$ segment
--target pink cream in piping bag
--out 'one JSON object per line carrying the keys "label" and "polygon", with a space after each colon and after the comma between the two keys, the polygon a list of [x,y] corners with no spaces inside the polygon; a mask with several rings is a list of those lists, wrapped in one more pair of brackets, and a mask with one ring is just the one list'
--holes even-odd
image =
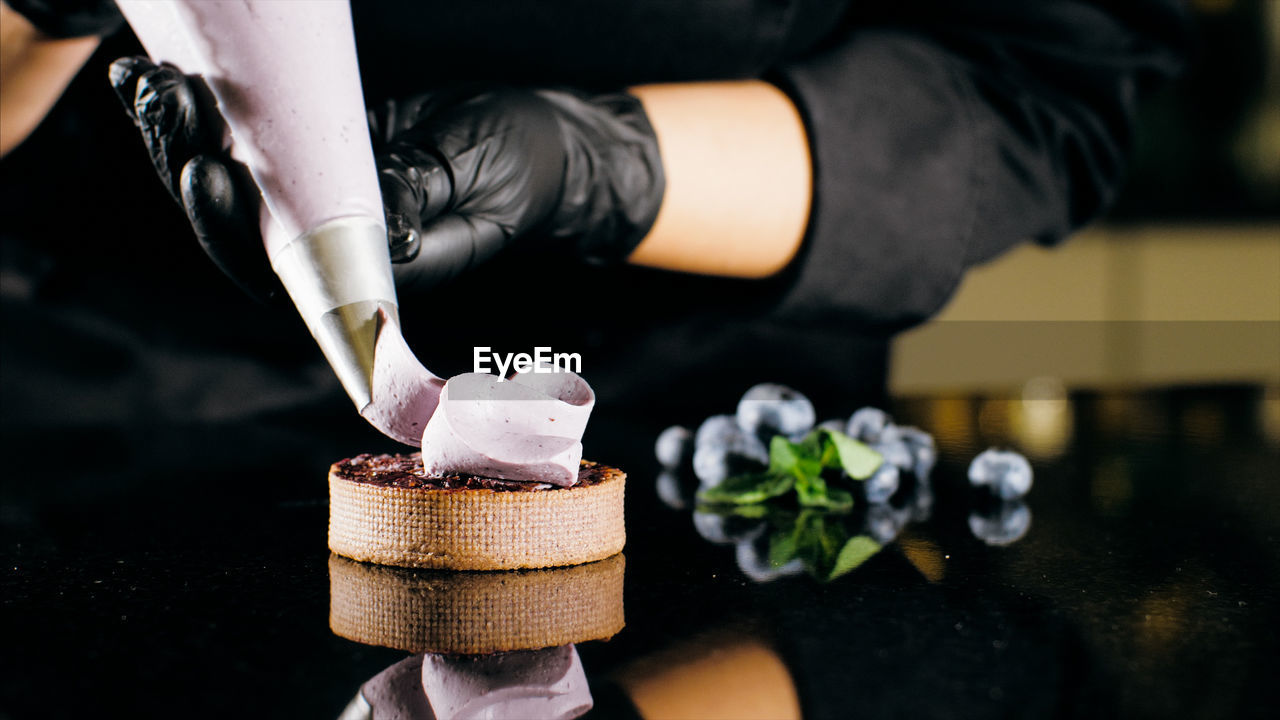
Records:
{"label": "pink cream in piping bag", "polygon": [[381,201],[367,129],[348,5],[344,0],[293,2],[258,0],[118,0],[117,4],[154,60],[167,61],[206,80],[230,129],[231,154],[246,164],[263,193],[262,231],[267,255],[303,319],[362,416],[386,435],[412,446],[422,445],[424,461],[433,472],[467,472],[508,479],[571,485],[576,482],[582,434],[595,397],[581,377],[567,373],[497,382],[497,377],[464,375],[446,382],[421,366],[401,335]]}

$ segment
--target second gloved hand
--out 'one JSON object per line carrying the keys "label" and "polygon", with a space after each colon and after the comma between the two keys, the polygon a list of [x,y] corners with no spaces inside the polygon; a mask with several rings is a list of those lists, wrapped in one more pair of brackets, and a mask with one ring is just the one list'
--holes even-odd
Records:
{"label": "second gloved hand", "polygon": [[462,273],[517,241],[570,253],[597,263],[623,260],[652,227],[662,201],[664,181],[657,140],[638,99],[626,94],[587,96],[563,90],[533,90],[506,88],[475,93],[439,93],[403,103],[392,103],[370,114],[390,235],[408,240],[397,243],[397,284],[405,288],[431,287]]}
{"label": "second gloved hand", "polygon": [[[568,90],[496,89],[438,92],[370,109],[370,123],[386,214],[391,255],[398,288],[409,291],[426,290],[456,277],[515,243],[536,251],[566,252],[594,263],[622,261],[649,231],[661,205],[665,184],[657,140],[638,99],[628,94],[589,95]],[[112,64],[111,81],[139,129],[160,177],[183,207],[204,250],[232,279],[258,298],[279,291],[267,263],[257,225],[261,197],[248,174],[223,148],[224,126],[203,83],[168,66],[156,66],[144,58],[125,58]]]}

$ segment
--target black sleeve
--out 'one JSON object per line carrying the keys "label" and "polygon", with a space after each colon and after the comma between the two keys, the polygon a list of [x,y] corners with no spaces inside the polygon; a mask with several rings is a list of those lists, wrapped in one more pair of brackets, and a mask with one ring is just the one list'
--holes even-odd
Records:
{"label": "black sleeve", "polygon": [[891,9],[865,10],[872,2],[857,2],[843,29],[823,50],[784,66],[773,79],[791,94],[805,119],[815,168],[815,196],[808,235],[780,309],[781,315],[892,331],[920,322],[939,310],[956,287],[965,269],[1027,239],[1051,245],[1097,215],[1114,199],[1120,183],[1141,89],[1179,70],[1187,29],[1176,0],[1034,0],[897,0]]}
{"label": "black sleeve", "polygon": [[68,38],[95,35],[105,36],[112,33],[125,23],[113,0],[2,0],[29,21],[33,26],[47,36],[55,38]]}

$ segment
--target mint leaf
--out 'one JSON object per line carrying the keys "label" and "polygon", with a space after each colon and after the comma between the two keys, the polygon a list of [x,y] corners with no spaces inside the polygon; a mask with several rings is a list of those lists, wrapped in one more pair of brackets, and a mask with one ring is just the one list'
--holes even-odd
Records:
{"label": "mint leaf", "polygon": [[791,442],[780,434],[771,438],[769,450],[769,472],[791,474],[798,465],[800,458]]}
{"label": "mint leaf", "polygon": [[800,505],[811,505],[820,504],[824,501],[828,487],[820,475],[810,476],[806,475],[798,478],[795,484],[795,488]]}
{"label": "mint leaf", "polygon": [[799,505],[806,507],[819,508],[841,512],[851,510],[855,503],[852,494],[840,488],[831,487],[819,474],[796,481],[796,489]]}
{"label": "mint leaf", "polygon": [[801,506],[819,508],[837,512],[847,512],[853,508],[855,504],[854,496],[849,492],[840,488],[833,488],[827,485],[822,492],[812,494],[808,496],[798,493]]}
{"label": "mint leaf", "polygon": [[770,456],[769,471],[776,473],[787,473],[798,480],[805,477],[814,476],[820,473],[822,468],[820,454],[812,449],[801,444],[792,442],[782,435],[772,437],[770,444]]}
{"label": "mint leaf", "polygon": [[798,444],[807,456],[817,459],[820,465],[825,466],[828,458],[828,445],[823,434],[823,430],[809,432]]}
{"label": "mint leaf", "polygon": [[871,538],[864,535],[858,535],[848,540],[841,548],[827,579],[832,580],[853,570],[877,553],[881,549],[881,545]]}
{"label": "mint leaf", "polygon": [[842,433],[823,429],[816,432],[823,433],[838,459],[838,465],[827,464],[827,467],[840,467],[852,478],[859,480],[864,480],[874,474],[883,462],[883,457],[877,452],[866,445]]}
{"label": "mint leaf", "polygon": [[795,489],[800,506],[844,512],[855,506],[853,496],[843,489],[830,487],[822,477],[823,468],[841,469],[850,476],[860,480],[871,476],[883,461],[879,453],[842,433],[823,429],[813,431],[798,443],[780,435],[771,438],[768,472],[732,477],[719,486],[698,492],[698,500],[703,503],[742,505],[762,502]]}
{"label": "mint leaf", "polygon": [[702,503],[739,505],[758,503],[783,494],[791,490],[795,482],[791,475],[768,472],[733,476],[717,486],[700,490],[697,494],[697,500]]}

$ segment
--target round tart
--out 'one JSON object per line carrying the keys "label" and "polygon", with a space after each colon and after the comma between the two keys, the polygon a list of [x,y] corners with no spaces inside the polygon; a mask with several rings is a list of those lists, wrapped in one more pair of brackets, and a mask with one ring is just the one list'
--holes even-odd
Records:
{"label": "round tart", "polygon": [[626,540],[623,515],[624,471],[586,461],[581,462],[578,483],[570,487],[508,481],[465,475],[426,478],[419,453],[403,455],[362,455],[335,463],[329,470],[329,547],[335,553],[356,560],[409,567],[456,570],[499,570],[573,565],[607,558],[621,551]]}
{"label": "round tart", "polygon": [[330,626],[335,634],[354,641],[412,652],[473,654],[537,649],[612,637],[624,627],[623,601],[625,558],[621,553],[601,561],[571,567],[534,570],[460,573],[381,566],[357,562],[330,555]]}

